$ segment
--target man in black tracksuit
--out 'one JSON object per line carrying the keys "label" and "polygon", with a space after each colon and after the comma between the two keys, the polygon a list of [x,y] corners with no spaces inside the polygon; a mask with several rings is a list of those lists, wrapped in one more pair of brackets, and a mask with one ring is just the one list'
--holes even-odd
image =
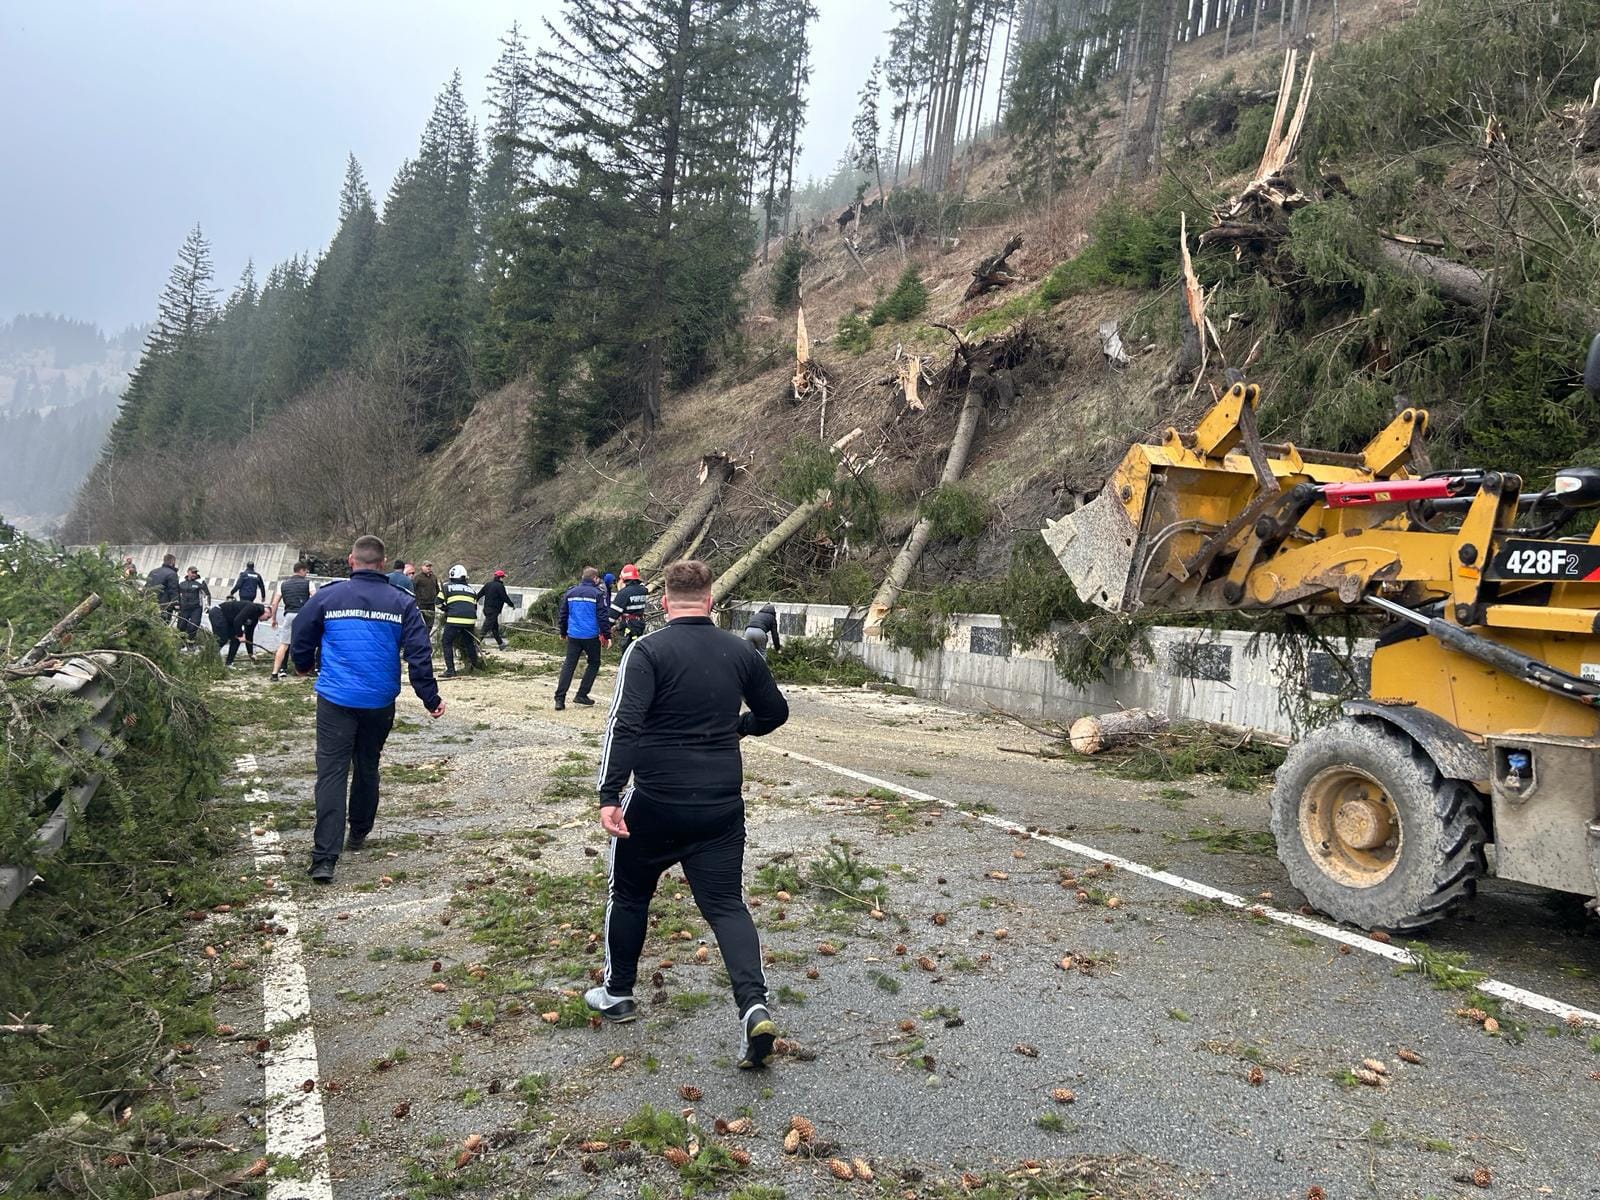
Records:
{"label": "man in black tracksuit", "polygon": [[765,655],[769,650],[781,650],[781,641],[779,633],[779,620],[775,605],[769,602],[748,619],[744,633],[745,640],[756,646]]}
{"label": "man in black tracksuit", "polygon": [[760,654],[748,643],[711,623],[711,573],[702,561],[673,563],[665,572],[667,625],[630,646],[620,665],[598,775],[602,827],[612,835],[605,925],[606,955],[604,983],[585,994],[586,1003],[608,1021],[630,1021],[638,1015],[632,992],[647,931],[648,909],[662,872],[680,863],[701,912],[713,930],[730,979],[742,1026],[741,1068],[764,1064],[778,1032],[770,1015],[758,933],[743,898],[742,873],[745,834],[740,737],[764,735],[784,725],[790,710]]}
{"label": "man in black tracksuit", "polygon": [[210,612],[210,620],[220,650],[226,650],[226,665],[233,666],[241,641],[247,644],[250,657],[254,659],[253,632],[265,610],[260,603],[237,600],[226,600],[221,604],[213,606]]}
{"label": "man in black tracksuit", "polygon": [[504,583],[506,572],[502,569],[496,569],[492,579],[477,594],[483,617],[483,636],[485,640],[493,637],[502,651],[506,648],[506,642],[500,627],[500,615],[506,606],[515,606],[516,602],[510,595]]}

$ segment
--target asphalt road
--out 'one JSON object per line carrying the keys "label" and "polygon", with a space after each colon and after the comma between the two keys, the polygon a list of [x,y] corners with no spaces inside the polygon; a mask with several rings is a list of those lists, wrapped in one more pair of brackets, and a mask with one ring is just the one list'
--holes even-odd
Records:
{"label": "asphalt road", "polygon": [[[1152,784],[1000,750],[1038,745],[1031,733],[1005,721],[872,692],[793,688],[791,724],[746,754],[750,884],[788,1053],[766,1072],[736,1071],[737,1027],[716,954],[680,880],[666,882],[645,961],[662,983],[641,993],[648,1018],[628,1027],[590,1029],[573,996],[596,965],[604,856],[590,785],[610,672],[592,709],[551,710],[551,664],[534,653],[509,653],[506,671],[447,683],[448,715],[431,724],[408,696],[386,755],[384,805],[368,850],[345,857],[333,888],[314,888],[300,875],[310,842],[310,702],[303,682],[269,684],[260,670],[237,671],[226,686],[261,699],[253,729],[256,829],[277,831],[286,859],[243,926],[286,899],[296,907],[333,1197],[343,1200],[410,1195],[680,1195],[686,1183],[722,1191],[766,1185],[793,1197],[911,1193],[1119,1197],[1600,1196],[1600,1031],[1508,1004],[1489,1008],[1498,1032],[1457,1013],[1477,1002],[1385,960],[1019,835],[928,800],[915,800],[774,752],[783,749],[1291,911],[1300,904],[1265,842],[1266,791],[1236,793],[1197,779]],[[1600,1011],[1600,935],[1575,907],[1523,889],[1490,886],[1467,916],[1433,931],[1426,942],[1471,968],[1577,1007]],[[271,1043],[225,1042],[208,1053],[198,1105],[270,1127],[297,1099],[263,1095],[263,1069],[290,1030],[265,1028],[259,988],[225,994],[223,1019]],[[691,1114],[699,1143],[748,1152],[748,1168],[709,1151],[685,1177],[650,1146],[661,1122],[641,1118],[644,1107]],[[824,1157],[782,1152],[794,1116],[811,1121]],[[866,1163],[874,1181],[837,1181],[826,1158]],[[270,1196],[318,1195],[280,1164]],[[238,949],[264,979],[285,949]],[[718,1136],[713,1122],[744,1116],[754,1132]],[[1367,1058],[1384,1066],[1375,1088],[1355,1079]],[[262,872],[242,838],[240,875]]]}

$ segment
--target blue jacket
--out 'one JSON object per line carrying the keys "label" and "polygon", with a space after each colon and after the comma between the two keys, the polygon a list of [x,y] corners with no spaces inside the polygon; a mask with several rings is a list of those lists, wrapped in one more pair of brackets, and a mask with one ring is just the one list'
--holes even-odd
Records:
{"label": "blue jacket", "polygon": [[413,596],[391,585],[384,573],[357,569],[347,581],[318,589],[297,613],[293,628],[292,655],[297,672],[310,671],[320,643],[322,663],[316,685],[317,694],[335,704],[356,708],[384,708],[394,702],[400,690],[400,655],[409,663],[411,688],[430,712],[441,702],[433,674],[430,636]]}
{"label": "blue jacket", "polygon": [[594,582],[581,582],[566,592],[558,609],[558,631],[563,638],[586,639],[609,635],[611,626],[609,604],[601,587]]}
{"label": "blue jacket", "polygon": [[403,570],[396,570],[388,573],[387,578],[392,585],[414,595],[414,584],[412,578],[406,575]]}

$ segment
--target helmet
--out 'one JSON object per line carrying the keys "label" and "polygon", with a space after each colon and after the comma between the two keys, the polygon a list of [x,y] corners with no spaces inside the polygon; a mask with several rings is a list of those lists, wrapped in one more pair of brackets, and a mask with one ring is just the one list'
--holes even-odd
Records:
{"label": "helmet", "polygon": [[506,571],[503,569],[496,569],[494,572],[494,577],[498,579],[506,577]]}
{"label": "helmet", "polygon": [[467,572],[465,567],[460,564],[455,564],[449,569],[448,576],[449,580],[454,581],[465,581],[467,578]]}
{"label": "helmet", "polygon": [[635,564],[630,563],[623,566],[620,577],[624,582],[633,581],[640,581],[640,572]]}
{"label": "helmet", "polygon": [[604,581],[608,586],[612,584],[616,581],[616,577],[613,573],[607,572],[604,576]]}

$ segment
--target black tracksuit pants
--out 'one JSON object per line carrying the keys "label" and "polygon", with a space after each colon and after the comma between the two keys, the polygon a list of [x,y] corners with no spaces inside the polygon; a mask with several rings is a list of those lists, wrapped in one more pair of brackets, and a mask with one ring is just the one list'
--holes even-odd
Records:
{"label": "black tracksuit pants", "polygon": [[485,641],[492,638],[503,648],[505,639],[500,628],[500,610],[490,611],[486,609],[483,614],[483,627],[482,634]]}
{"label": "black tracksuit pants", "polygon": [[615,995],[632,995],[636,981],[638,961],[647,936],[649,907],[662,873],[674,864],[681,864],[698,908],[714,932],[740,1014],[768,1000],[758,933],[744,899],[742,877],[745,828],[743,799],[717,806],[687,808],[661,805],[634,794],[622,806],[631,837],[612,840],[609,864],[609,887],[605,921],[607,991]]}
{"label": "black tracksuit pants", "polygon": [[374,825],[379,799],[379,759],[395,718],[394,704],[382,708],[356,708],[339,705],[319,696],[316,715],[316,745],[315,824],[313,862],[336,862],[344,846],[346,823],[353,836],[365,836]]}
{"label": "black tracksuit pants", "polygon": [[599,671],[601,660],[600,638],[570,638],[566,639],[566,653],[554,697],[559,701],[565,701],[579,657],[587,655],[587,663],[575,696],[581,698],[588,697]]}
{"label": "black tracksuit pants", "polygon": [[475,670],[478,665],[478,654],[476,638],[472,626],[461,624],[451,624],[447,622],[444,628],[443,639],[443,653],[446,673],[455,673],[455,648],[459,643],[466,665]]}

